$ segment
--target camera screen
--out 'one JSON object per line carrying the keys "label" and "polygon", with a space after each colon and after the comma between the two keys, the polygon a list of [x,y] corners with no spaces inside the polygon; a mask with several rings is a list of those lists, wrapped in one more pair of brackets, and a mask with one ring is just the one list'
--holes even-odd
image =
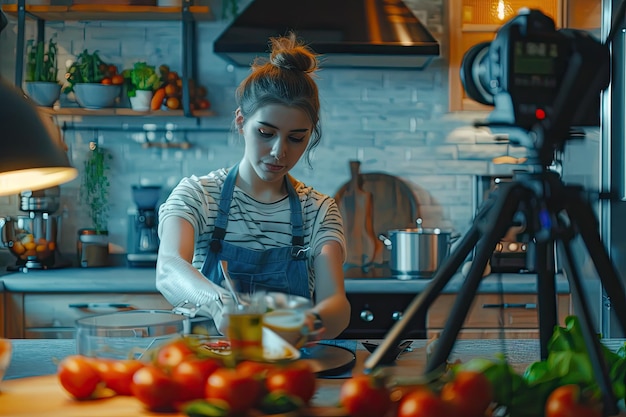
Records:
{"label": "camera screen", "polygon": [[558,45],[554,43],[517,41],[514,46],[513,67],[513,74],[543,75],[554,75],[556,70],[555,65],[556,61],[559,57],[558,50]]}

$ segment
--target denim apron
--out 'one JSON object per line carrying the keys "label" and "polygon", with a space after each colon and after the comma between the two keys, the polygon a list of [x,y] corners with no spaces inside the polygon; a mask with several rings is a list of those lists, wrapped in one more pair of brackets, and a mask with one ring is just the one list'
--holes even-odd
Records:
{"label": "denim apron", "polygon": [[218,260],[226,260],[228,264],[228,270],[239,292],[248,293],[263,291],[277,291],[305,297],[311,299],[308,281],[308,273],[306,265],[307,252],[311,247],[304,248],[302,208],[297,194],[291,182],[285,176],[285,182],[287,189],[291,212],[292,238],[291,246],[261,250],[254,250],[237,246],[223,240],[226,232],[230,207],[238,171],[238,164],[229,171],[221,193],[221,199],[210,246],[207,256],[201,269],[203,275],[220,286],[224,278],[218,267]]}

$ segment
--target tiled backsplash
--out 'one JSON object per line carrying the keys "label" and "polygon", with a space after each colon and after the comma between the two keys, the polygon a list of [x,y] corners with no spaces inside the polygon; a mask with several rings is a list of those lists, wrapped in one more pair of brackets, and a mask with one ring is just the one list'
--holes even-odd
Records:
{"label": "tiled backsplash", "polygon": [[[472,220],[473,176],[487,174],[491,158],[507,152],[506,146],[495,144],[491,135],[471,127],[471,122],[486,115],[448,112],[448,84],[447,51],[443,0],[407,0],[442,44],[442,57],[435,59],[425,71],[370,69],[322,69],[318,78],[323,109],[323,139],[315,153],[312,170],[302,161],[292,172],[297,178],[332,196],[349,178],[349,159],[360,159],[362,172],[383,172],[401,177],[413,184],[418,191],[427,225],[451,225],[459,232],[465,231]],[[118,252],[125,252],[129,210],[133,210],[131,184],[163,184],[163,197],[184,176],[203,173],[236,163],[242,156],[242,142],[230,130],[234,109],[234,88],[247,73],[249,68],[235,68],[212,52],[212,43],[228,22],[200,22],[198,29],[199,82],[207,87],[216,117],[207,119],[114,117],[63,117],[57,121],[74,127],[64,132],[73,165],[81,169],[90,141],[95,139],[112,152],[110,236]],[[173,22],[49,22],[46,27],[46,37],[56,34],[62,63],[86,49],[98,51],[104,59],[123,69],[139,59],[155,65],[166,64],[173,70],[180,70],[181,54],[181,25]],[[79,180],[61,186],[63,223],[60,247],[63,252],[75,253],[76,229],[90,226],[77,201]],[[113,127],[139,127],[145,123],[153,123],[160,127],[172,122],[175,140],[184,136],[193,145],[187,150],[142,147],[143,133],[109,130]],[[16,25],[12,22],[0,37],[0,74],[9,80],[13,79],[15,55]],[[16,196],[0,198],[0,215],[18,214],[18,202]],[[27,39],[34,37],[35,25],[29,21]],[[157,140],[161,140],[163,133],[157,133]]]}

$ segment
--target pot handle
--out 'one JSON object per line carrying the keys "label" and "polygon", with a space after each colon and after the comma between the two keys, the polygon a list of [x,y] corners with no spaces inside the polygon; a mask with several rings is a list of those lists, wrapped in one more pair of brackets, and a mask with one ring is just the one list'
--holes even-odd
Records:
{"label": "pot handle", "polygon": [[6,224],[7,218],[3,217],[0,217],[0,247],[5,248],[9,247],[5,244],[6,240],[5,225]]}
{"label": "pot handle", "polygon": [[379,234],[378,237],[379,240],[382,241],[386,248],[390,250],[392,249],[392,243],[390,239],[385,235],[383,234]]}

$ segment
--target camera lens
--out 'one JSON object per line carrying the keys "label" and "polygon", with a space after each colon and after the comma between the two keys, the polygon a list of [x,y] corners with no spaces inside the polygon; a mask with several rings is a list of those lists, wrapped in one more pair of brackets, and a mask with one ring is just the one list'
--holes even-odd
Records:
{"label": "camera lens", "polygon": [[489,62],[488,55],[491,42],[482,42],[470,48],[464,55],[461,65],[460,76],[462,84],[468,96],[481,104],[488,105],[494,105],[494,94],[491,93],[490,88],[491,79],[488,66]]}

